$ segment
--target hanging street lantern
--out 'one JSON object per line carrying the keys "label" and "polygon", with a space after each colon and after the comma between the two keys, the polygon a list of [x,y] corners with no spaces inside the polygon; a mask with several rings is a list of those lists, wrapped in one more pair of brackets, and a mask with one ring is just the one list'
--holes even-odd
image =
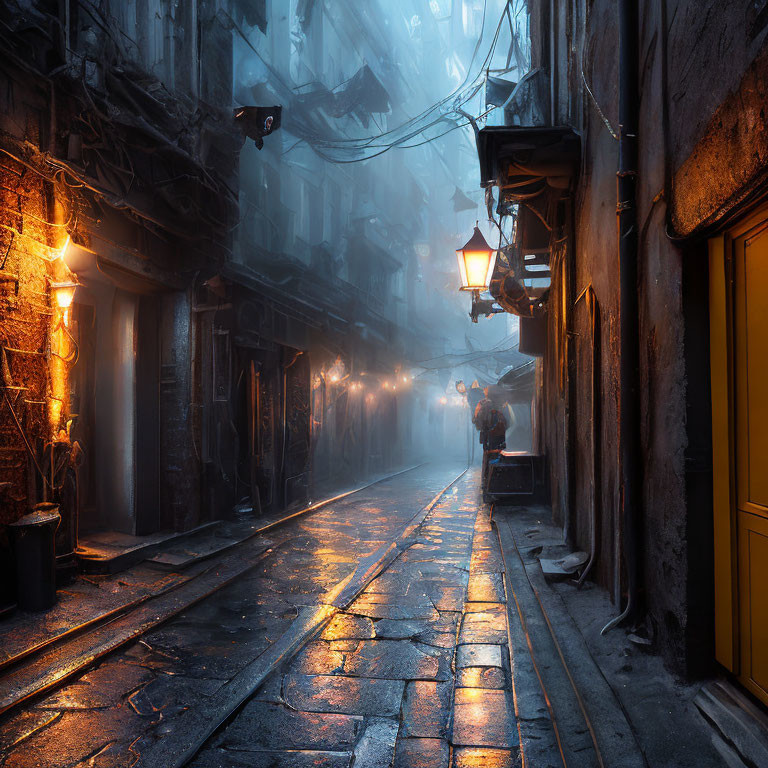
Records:
{"label": "hanging street lantern", "polygon": [[497,253],[487,242],[477,226],[475,226],[473,235],[464,246],[456,251],[461,283],[460,290],[479,292],[488,289],[495,265]]}
{"label": "hanging street lantern", "polygon": [[494,299],[484,300],[480,299],[480,292],[488,290],[495,269],[498,251],[489,245],[476,224],[472,238],[461,248],[456,251],[461,283],[459,290],[472,292],[472,307],[469,314],[473,323],[477,323],[481,314],[488,316],[504,311],[494,305]]}

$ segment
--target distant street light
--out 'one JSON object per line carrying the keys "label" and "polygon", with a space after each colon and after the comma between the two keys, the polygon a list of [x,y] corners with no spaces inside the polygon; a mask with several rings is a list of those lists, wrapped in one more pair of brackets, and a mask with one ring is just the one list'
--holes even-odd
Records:
{"label": "distant street light", "polygon": [[475,226],[473,235],[464,246],[456,251],[461,283],[460,290],[478,292],[488,289],[495,265],[497,253],[495,249],[491,248],[477,226]]}

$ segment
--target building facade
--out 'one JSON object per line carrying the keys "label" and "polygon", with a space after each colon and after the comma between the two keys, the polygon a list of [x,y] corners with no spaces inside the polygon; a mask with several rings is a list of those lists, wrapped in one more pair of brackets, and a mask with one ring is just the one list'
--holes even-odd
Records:
{"label": "building facade", "polygon": [[[220,92],[204,74],[211,54],[200,50],[184,8],[175,16],[153,7],[66,2],[4,5],[2,143],[3,342],[3,524],[12,523],[40,502],[58,502],[63,519],[57,535],[57,555],[71,560],[79,532],[109,530],[132,536],[194,527],[204,518],[197,492],[201,469],[196,457],[197,421],[194,405],[202,371],[195,350],[200,344],[194,308],[195,275],[205,264],[225,260],[237,209],[237,159],[241,138],[232,126],[229,91]],[[193,23],[212,24],[207,11]]]}
{"label": "building facade", "polygon": [[[456,181],[450,150],[429,143],[363,163],[367,153],[345,151],[347,136],[378,135],[408,119],[406,111],[431,100],[433,86],[449,92],[461,73],[442,66],[455,32],[469,46],[472,30],[436,5],[431,10],[403,0],[398,15],[382,3],[361,11],[357,3],[322,4],[303,0],[152,2],[3,2],[0,138],[0,325],[2,404],[0,408],[0,549],[10,552],[6,527],[43,502],[58,503],[62,518],[56,541],[61,574],[84,560],[94,540],[130,547],[161,531],[188,531],[225,515],[240,501],[263,513],[305,502],[325,490],[392,470],[431,448],[424,427],[431,389],[413,378],[412,363],[444,352],[448,333],[430,314],[443,299],[422,287],[432,281],[433,232],[447,229],[438,211],[445,210],[450,232],[459,231],[450,201]],[[258,150],[233,117],[242,106],[282,106],[282,124]],[[12,557],[2,556],[2,602],[13,603]],[[405,59],[396,62],[391,52],[405,38],[413,42]],[[427,166],[445,183],[428,188],[424,182]],[[431,83],[420,77],[437,50]]]}

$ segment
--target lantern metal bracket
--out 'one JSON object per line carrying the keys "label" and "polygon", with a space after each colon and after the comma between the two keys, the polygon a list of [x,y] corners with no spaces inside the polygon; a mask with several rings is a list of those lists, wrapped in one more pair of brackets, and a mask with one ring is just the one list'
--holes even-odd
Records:
{"label": "lantern metal bracket", "polygon": [[495,314],[503,313],[506,310],[495,304],[495,299],[480,299],[480,290],[472,290],[472,306],[469,315],[473,323],[477,323],[480,316],[490,317]]}

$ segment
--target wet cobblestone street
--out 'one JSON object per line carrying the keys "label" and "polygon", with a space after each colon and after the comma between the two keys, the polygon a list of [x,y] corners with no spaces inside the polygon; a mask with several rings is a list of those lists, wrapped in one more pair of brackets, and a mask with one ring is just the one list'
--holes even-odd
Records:
{"label": "wet cobblestone street", "polygon": [[[73,682],[5,719],[0,728],[0,765],[9,767],[161,765],[158,748],[171,752],[199,728],[215,727],[219,704],[259,659],[294,633],[298,638],[272,673],[226,726],[218,731],[191,764],[198,766],[350,766],[459,766],[516,765],[517,732],[513,719],[501,564],[496,537],[489,528],[487,508],[478,506],[475,471],[468,472],[437,501],[399,553],[343,611],[333,608],[334,598],[369,558],[395,538],[412,517],[461,472],[461,467],[425,467],[386,481],[271,532],[268,553],[254,555],[255,566],[246,575],[112,655]],[[265,540],[253,541],[254,553],[263,551]],[[304,645],[300,630],[310,628]]]}
{"label": "wet cobblestone street", "polygon": [[414,543],[367,588],[346,611],[336,614],[318,639],[308,644],[280,673],[269,680],[229,726],[219,734],[193,764],[199,768],[234,766],[351,766],[373,766],[426,767],[512,766],[518,764],[518,739],[509,680],[506,617],[498,544],[488,522],[488,508],[478,507],[474,471],[458,482],[425,519]]}

